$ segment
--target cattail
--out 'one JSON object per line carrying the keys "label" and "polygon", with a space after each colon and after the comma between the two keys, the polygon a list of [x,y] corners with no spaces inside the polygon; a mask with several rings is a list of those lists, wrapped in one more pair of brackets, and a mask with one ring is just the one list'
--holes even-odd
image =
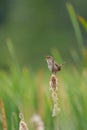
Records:
{"label": "cattail", "polygon": [[4,104],[2,100],[0,100],[0,106],[1,114],[2,118],[1,116],[2,122],[2,126],[3,130],[7,130],[7,124],[5,111]]}
{"label": "cattail", "polygon": [[50,83],[50,89],[53,91],[57,91],[58,90],[57,86],[58,82],[56,77],[55,74],[52,74],[50,80],[49,85]]}
{"label": "cattail", "polygon": [[53,102],[56,103],[57,103],[58,99],[57,92],[56,91],[52,91],[52,96],[51,94]]}
{"label": "cattail", "polygon": [[62,65],[64,64],[57,64],[52,56],[46,56],[46,60],[48,65],[48,67],[51,73],[51,76],[49,84],[50,84],[50,89],[52,93],[51,97],[52,96],[53,105],[53,109],[52,116],[56,116],[59,110],[60,110],[58,106],[58,98],[57,94],[58,86],[58,81],[56,77],[56,73],[60,71],[61,71]]}
{"label": "cattail", "polygon": [[53,117],[57,115],[57,114],[60,110],[58,106],[58,97],[57,93],[58,87],[58,81],[55,75],[56,74],[52,74],[50,80],[49,85],[50,83],[50,89],[52,93],[51,96],[52,96],[53,106],[52,115]]}
{"label": "cattail", "polygon": [[23,114],[21,113],[19,113],[20,122],[19,125],[19,130],[28,130],[27,124],[25,123]]}
{"label": "cattail", "polygon": [[35,130],[44,130],[44,125],[43,121],[42,121],[40,116],[36,114],[34,115],[33,115],[31,119],[31,123],[33,124]]}

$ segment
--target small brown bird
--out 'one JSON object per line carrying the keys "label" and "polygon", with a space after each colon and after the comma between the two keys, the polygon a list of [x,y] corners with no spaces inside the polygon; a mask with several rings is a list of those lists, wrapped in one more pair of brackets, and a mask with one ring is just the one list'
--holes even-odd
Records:
{"label": "small brown bird", "polygon": [[46,60],[48,65],[49,70],[54,74],[55,74],[60,71],[63,64],[57,64],[53,58],[54,57],[49,56],[46,56]]}

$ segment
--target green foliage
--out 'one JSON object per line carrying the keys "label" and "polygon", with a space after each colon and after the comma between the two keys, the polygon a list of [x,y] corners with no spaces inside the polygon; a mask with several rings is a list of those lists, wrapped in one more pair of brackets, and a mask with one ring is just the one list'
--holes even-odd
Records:
{"label": "green foliage", "polygon": [[73,25],[74,30],[76,37],[77,40],[77,44],[76,44],[78,48],[78,52],[74,49],[72,49],[71,54],[72,57],[77,66],[77,68],[80,70],[78,71],[82,70],[83,64],[83,48],[84,48],[83,44],[83,40],[80,28],[78,21],[77,16],[73,7],[72,4],[68,3],[66,5],[70,18]]}
{"label": "green foliage", "polygon": [[[59,106],[61,110],[57,117],[53,118],[52,115],[52,105],[50,92],[49,88],[50,72],[45,70],[41,70],[38,72],[32,72],[32,71],[25,68],[21,69],[18,63],[18,61],[15,53],[14,48],[10,40],[7,40],[7,44],[10,55],[12,59],[12,64],[10,67],[10,72],[0,71],[0,98],[3,102],[5,106],[6,118],[8,130],[18,130],[19,124],[19,108],[21,109],[24,115],[26,121],[29,127],[29,130],[32,130],[31,124],[29,123],[31,118],[34,113],[38,113],[41,117],[43,120],[45,128],[45,130],[57,130],[58,128],[62,130],[86,130],[87,128],[87,103],[86,105],[87,99],[87,94],[86,90],[87,82],[87,69],[83,65],[82,68],[82,73],[79,73],[78,69],[74,66],[70,66],[64,67],[61,71],[57,76],[58,80],[58,88],[59,88],[58,92],[59,100],[58,99]],[[80,51],[80,55],[83,56],[82,50],[83,46],[82,36],[80,30],[76,17],[74,10],[71,4],[67,4],[67,8],[71,18],[74,28],[78,43],[78,47]],[[60,63],[63,61],[59,52],[55,49],[52,50],[52,54],[55,58],[57,62],[58,59]],[[72,55],[78,65],[79,59],[78,61],[79,54],[75,52],[72,51]],[[2,122],[0,117],[0,128],[3,129],[2,126]],[[83,60],[79,61],[83,63]],[[0,115],[2,116],[1,113],[0,111]]]}
{"label": "green foliage", "polygon": [[[34,113],[38,113],[40,115],[44,122],[45,128],[45,130],[51,130],[49,129],[57,130],[57,128],[61,128],[61,130],[86,130],[87,126],[87,109],[86,100],[87,98],[86,89],[87,79],[86,81],[87,74],[87,70],[84,68],[81,74],[77,71],[75,67],[70,68],[70,67],[65,69],[65,66],[62,70],[58,75],[58,85],[59,89],[58,92],[59,98],[58,102],[61,110],[58,116],[55,118],[52,117],[52,109],[51,96],[49,90],[49,83],[50,75],[45,70],[44,73],[40,69],[40,72],[36,73],[34,73],[26,68],[20,69],[20,71],[18,71],[17,64],[19,63],[14,64],[14,66],[10,68],[10,73],[7,73],[3,71],[0,72],[0,97],[3,101],[5,105],[7,123],[8,125],[8,129],[17,130],[19,125],[19,118],[18,114],[19,114],[18,108],[20,107],[24,114],[25,119],[29,126],[31,130],[32,130],[29,123],[31,118]],[[54,49],[53,52],[53,56],[55,53],[55,58],[58,59],[62,60],[58,52],[54,53]],[[15,54],[14,55],[16,54],[10,51],[9,51],[11,55]],[[11,48],[9,50],[14,47],[11,44]],[[0,125],[2,125],[1,123],[0,121]],[[11,50],[14,51],[13,49]]]}
{"label": "green foliage", "polygon": [[80,29],[77,19],[77,17],[74,9],[72,5],[72,4],[67,3],[66,5],[70,18],[74,28],[75,34],[77,39],[78,47],[81,54],[83,46],[83,41]]}
{"label": "green foliage", "polygon": [[87,33],[87,22],[82,16],[78,16],[78,20],[80,21],[84,28]]}
{"label": "green foliage", "polygon": [[[87,79],[86,81],[87,74],[87,70],[84,69],[82,75],[79,75],[75,68],[68,70],[63,69],[58,76],[59,84],[59,90],[58,92],[59,98],[58,102],[61,109],[60,113],[59,113],[58,117],[54,118],[50,115],[52,115],[52,108],[51,99],[49,91],[49,80],[50,76],[46,73],[42,74],[44,78],[43,78],[41,83],[39,83],[41,79],[38,79],[38,74],[33,74],[25,68],[22,70],[20,79],[17,79],[17,73],[16,69],[12,68],[10,73],[9,75],[4,72],[0,72],[0,97],[3,101],[5,105],[6,115],[7,119],[8,129],[10,129],[14,130],[18,129],[19,120],[18,113],[18,107],[21,107],[25,117],[25,119],[29,124],[30,119],[34,113],[39,113],[41,116],[43,120],[45,125],[45,129],[47,130],[51,129],[51,128],[55,130],[59,127],[63,130],[70,130],[68,129],[75,130],[86,130],[87,126],[87,110],[86,100],[87,98],[86,89]],[[38,99],[39,95],[43,96],[42,97]],[[42,113],[39,112],[42,111]]]}

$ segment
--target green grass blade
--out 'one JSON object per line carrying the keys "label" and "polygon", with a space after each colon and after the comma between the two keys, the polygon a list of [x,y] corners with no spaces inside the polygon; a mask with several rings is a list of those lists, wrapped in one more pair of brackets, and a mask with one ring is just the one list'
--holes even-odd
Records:
{"label": "green grass blade", "polygon": [[12,59],[12,64],[15,70],[15,71],[20,78],[21,72],[20,67],[18,62],[17,57],[15,53],[15,51],[12,43],[10,39],[7,39],[7,45],[10,55]]}
{"label": "green grass blade", "polygon": [[78,45],[78,46],[80,53],[82,53],[83,43],[82,35],[81,32],[78,22],[77,17],[75,11],[73,7],[70,3],[67,3],[66,5],[70,18],[73,25],[76,37]]}
{"label": "green grass blade", "polygon": [[86,32],[87,32],[87,21],[81,16],[79,16],[77,17],[80,22],[83,26]]}

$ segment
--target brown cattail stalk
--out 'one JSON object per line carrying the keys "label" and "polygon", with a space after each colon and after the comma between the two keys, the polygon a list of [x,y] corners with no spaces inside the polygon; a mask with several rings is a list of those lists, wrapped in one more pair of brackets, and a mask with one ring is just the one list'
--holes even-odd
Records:
{"label": "brown cattail stalk", "polygon": [[19,130],[28,130],[27,124],[25,122],[23,114],[20,112],[19,115],[20,121],[19,126]]}
{"label": "brown cattail stalk", "polygon": [[2,118],[2,126],[3,130],[7,130],[7,124],[5,111],[4,104],[2,100],[0,100],[0,107]]}
{"label": "brown cattail stalk", "polygon": [[58,81],[55,75],[56,74],[52,74],[50,80],[49,85],[50,83],[50,89],[52,93],[51,97],[52,95],[53,106],[52,115],[53,117],[57,115],[57,114],[60,110],[58,104],[58,94],[57,96],[58,86],[57,88],[58,84]]}

